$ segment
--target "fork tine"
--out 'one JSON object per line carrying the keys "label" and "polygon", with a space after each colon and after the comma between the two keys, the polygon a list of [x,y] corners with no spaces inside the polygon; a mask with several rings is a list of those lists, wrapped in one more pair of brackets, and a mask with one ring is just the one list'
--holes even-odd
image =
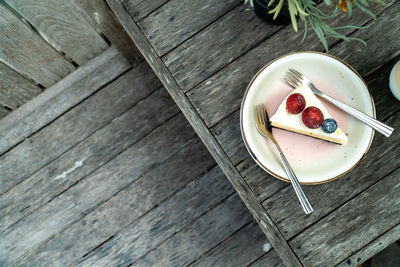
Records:
{"label": "fork tine", "polygon": [[256,122],[257,125],[259,123],[258,110],[258,109],[256,105],[254,108],[254,115]]}
{"label": "fork tine", "polygon": [[257,105],[258,116],[259,120],[259,124],[263,125],[261,124],[263,124],[263,119],[262,115],[261,106],[259,105]]}
{"label": "fork tine", "polygon": [[264,109],[265,111],[264,105],[261,105],[260,103],[259,107],[261,116],[262,124],[265,125],[266,121],[265,123],[265,118]]}
{"label": "fork tine", "polygon": [[257,112],[257,116],[258,124],[263,125],[264,123],[264,121],[262,113],[261,105],[257,105],[256,108]]}
{"label": "fork tine", "polygon": [[290,68],[289,67],[289,71],[290,71],[296,75],[297,77],[302,78],[303,75],[301,75],[303,74],[294,69]]}
{"label": "fork tine", "polygon": [[284,77],[284,79],[286,82],[287,83],[293,88],[295,88],[299,85],[296,84],[298,83],[292,80],[288,77]]}
{"label": "fork tine", "polygon": [[260,106],[258,104],[257,106],[257,112],[258,124],[260,124],[261,126],[262,122],[262,118],[260,110]]}
{"label": "fork tine", "polygon": [[287,72],[287,76],[286,76],[288,79],[289,80],[296,85],[296,87],[300,85],[301,83],[302,85],[302,81],[298,79],[295,78],[292,74],[288,73]]}
{"label": "fork tine", "polygon": [[298,77],[297,74],[296,74],[292,72],[288,71],[286,74],[287,76],[297,81],[297,83],[302,84],[303,80],[302,77]]}
{"label": "fork tine", "polygon": [[263,112],[264,124],[266,125],[269,123],[267,122],[269,118],[268,117],[266,109],[264,105],[263,105],[262,109],[263,107]]}

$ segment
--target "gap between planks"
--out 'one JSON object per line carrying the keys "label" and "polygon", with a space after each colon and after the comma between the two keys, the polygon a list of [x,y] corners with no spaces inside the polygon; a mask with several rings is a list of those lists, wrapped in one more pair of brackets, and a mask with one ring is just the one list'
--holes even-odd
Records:
{"label": "gap between planks", "polygon": [[[133,112],[133,108],[134,109],[143,105],[147,99],[154,98],[153,96],[157,95],[161,95],[163,89],[159,88],[154,90],[150,95],[146,96],[135,105],[127,110],[99,128],[94,132],[86,137],[81,141],[77,143],[67,150],[44,165],[30,175],[25,178],[24,181],[29,179],[36,176],[43,170],[50,166],[56,161],[63,158],[80,147],[84,147],[83,143],[84,144],[94,137],[99,133],[105,132],[105,129],[112,127],[118,119],[123,119],[123,117],[128,117],[129,113]],[[6,228],[8,228],[17,223],[25,217],[32,213],[43,205],[41,205],[25,215],[11,225]],[[63,190],[59,192],[54,196],[51,199],[47,200],[47,203],[59,195],[66,191],[70,187],[68,187]],[[108,159],[97,167],[95,167],[95,170],[99,168],[115,157],[113,156],[109,159]],[[149,129],[151,130],[143,133],[146,135],[139,139],[141,139],[150,133],[154,129]],[[174,112],[170,116],[174,116],[178,114],[178,108],[175,112],[172,108]],[[96,152],[99,153],[107,148],[105,147],[100,150]],[[118,137],[123,140],[124,136],[130,136],[128,135]],[[88,174],[86,174],[82,177],[85,177],[94,171],[92,171]],[[96,154],[91,154],[90,158],[94,156]],[[123,152],[121,151],[115,155],[117,155]],[[71,187],[79,181],[76,181]],[[138,142],[134,142],[132,145]],[[48,175],[46,173],[42,175]],[[2,232],[6,229],[4,229],[0,232]],[[158,126],[159,124],[154,125]],[[12,188],[9,190],[13,190]]]}
{"label": "gap between planks", "polygon": [[[233,6],[225,13],[215,18],[202,27],[197,30],[197,31],[186,37],[186,39],[184,39],[178,44],[172,48],[169,49],[164,52],[160,55],[157,53],[159,56],[161,58],[165,56],[182,45],[187,41],[189,40],[217,21],[229,13],[234,9],[243,4],[242,2],[239,3]],[[138,24],[139,28],[140,27],[139,25],[141,24]],[[195,87],[196,85],[192,86]]]}
{"label": "gap between planks", "polygon": [[[115,73],[107,73],[109,77],[98,81],[92,86],[103,87],[115,80],[120,74],[129,70],[129,67],[125,60],[120,56],[115,48],[111,47],[100,55],[79,68],[75,71],[57,83],[23,105],[11,113],[6,117],[0,121],[0,131],[4,134],[0,143],[0,155],[4,154],[28,137],[44,128],[50,122],[64,114],[68,110],[99,90],[86,90],[77,95],[71,95],[71,99],[66,100],[64,99],[63,103],[57,103],[51,104],[50,100],[55,99],[65,93],[65,89],[73,90],[73,86],[77,83],[98,70],[99,66],[112,63],[115,69]],[[30,122],[31,117],[36,117],[39,112],[47,114],[43,121],[34,120],[34,123]],[[19,129],[15,125],[24,124],[23,129]]]}
{"label": "gap between planks", "polygon": [[108,3],[121,22],[121,23],[160,79],[191,124],[199,136],[202,140],[237,191],[242,199],[260,224],[264,232],[287,265],[298,266],[302,265],[292,249],[283,237],[264,208],[255,196],[253,192],[248,185],[243,179],[231,161],[227,158],[226,154],[200,117],[191,103],[181,89],[175,79],[168,70],[153,48],[120,1],[116,0],[107,0]]}
{"label": "gap between planks", "polygon": [[[306,228],[309,228],[318,223],[326,217],[330,215],[339,209],[344,205],[354,199],[361,195],[367,190],[374,186],[395,172],[400,169],[400,166],[397,166],[397,167],[385,175],[374,182],[372,183],[362,191],[356,194],[349,199],[348,200],[337,207],[331,210],[326,214],[320,217],[315,221],[307,226]],[[297,233],[289,238],[288,241],[289,242],[293,240],[301,234],[304,229],[303,230]],[[286,187],[282,189],[282,191],[288,188],[289,187]]]}

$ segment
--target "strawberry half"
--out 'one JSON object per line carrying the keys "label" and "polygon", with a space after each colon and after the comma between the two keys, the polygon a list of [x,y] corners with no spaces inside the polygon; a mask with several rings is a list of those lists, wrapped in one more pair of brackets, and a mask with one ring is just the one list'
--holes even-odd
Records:
{"label": "strawberry half", "polygon": [[289,112],[293,114],[298,114],[303,111],[306,105],[306,101],[304,97],[301,94],[297,93],[293,93],[295,94],[291,94],[287,99],[286,103],[286,107]]}
{"label": "strawberry half", "polygon": [[321,127],[324,121],[324,116],[320,109],[314,106],[310,106],[305,109],[302,114],[302,120],[305,125],[309,128],[314,129]]}

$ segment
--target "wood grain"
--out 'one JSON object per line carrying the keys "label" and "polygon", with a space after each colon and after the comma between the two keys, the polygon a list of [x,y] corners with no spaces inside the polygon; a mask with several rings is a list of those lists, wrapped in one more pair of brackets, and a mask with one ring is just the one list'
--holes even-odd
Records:
{"label": "wood grain", "polygon": [[6,117],[10,112],[9,110],[3,107],[0,107],[0,119]]}
{"label": "wood grain", "polygon": [[[392,38],[399,32],[400,10],[400,2],[395,0],[395,3],[382,13],[378,14],[376,21],[373,21],[366,30],[356,32],[356,33],[351,36],[366,40],[367,46],[357,43],[349,47],[346,43],[341,43],[333,48],[331,51],[332,54],[344,60],[355,68],[363,75],[367,75],[378,69],[383,64],[400,55],[400,42],[399,38]],[[385,43],[384,49],[382,49],[382,40],[387,40]]]}
{"label": "wood grain", "polygon": [[276,254],[275,250],[271,250],[271,251],[267,253],[251,264],[250,263],[249,267],[267,267],[265,266],[272,267],[283,267],[284,265],[281,260],[279,256]]}
{"label": "wood grain", "polygon": [[[246,52],[263,40],[281,29],[281,27],[266,23],[256,17],[252,10],[241,4],[196,35],[163,57],[162,59],[185,92],[192,88],[195,85],[204,80],[226,65],[233,61],[239,56]],[[155,25],[150,25],[153,29]],[[162,35],[156,32],[154,34]]]}
{"label": "wood grain", "polygon": [[365,246],[387,231],[400,223],[400,193],[398,179],[400,171],[397,170],[352,199],[344,205],[304,231],[293,239],[290,243],[305,266],[333,266],[340,263],[346,258]]}
{"label": "wood grain", "polygon": [[264,200],[288,186],[288,183],[280,180],[276,178],[269,174],[260,167],[257,164],[248,154],[244,161],[243,161],[237,165],[237,168],[245,180],[249,185],[252,189],[255,194],[260,201]]}
{"label": "wood grain", "polygon": [[[282,233],[288,240],[342,205],[361,192],[384,177],[392,171],[400,166],[400,162],[393,160],[388,160],[391,156],[399,153],[398,143],[400,135],[395,133],[390,139],[377,135],[369,151],[356,168],[343,177],[335,181],[325,184],[309,187],[305,187],[304,190],[314,207],[314,213],[307,217],[302,213],[301,208],[297,203],[290,203],[296,197],[289,186],[285,188],[264,202],[263,205],[268,208],[269,213]],[[400,123],[395,116],[386,122],[396,128],[400,127]],[[379,172],[375,171],[379,168]]]}
{"label": "wood grain", "polygon": [[[166,241],[158,247],[134,263],[137,266],[181,266],[189,264],[205,252],[211,247],[216,245],[233,233],[251,221],[251,215],[237,194],[234,194],[217,206],[186,227],[181,231]],[[177,250],[177,246],[183,249]]]}
{"label": "wood grain", "polygon": [[[0,166],[8,166],[0,169],[0,193],[4,193],[42,167],[54,159],[62,154],[97,130],[101,128],[114,118],[125,111],[150,94],[155,89],[160,85],[154,88],[154,82],[142,79],[143,77],[147,77],[150,70],[147,65],[143,65],[132,70],[107,86],[96,94],[59,118],[42,130],[25,140],[7,153],[0,157]],[[133,90],[127,90],[131,85],[137,83],[137,86]]]}
{"label": "wood grain", "polygon": [[289,185],[288,184],[277,179],[260,168],[250,156],[243,143],[240,128],[240,111],[236,111],[230,115],[212,128],[214,134],[219,143],[223,148],[227,155],[237,168],[244,179],[256,195],[258,199],[263,200],[285,187]]}
{"label": "wood grain", "polygon": [[122,0],[123,3],[127,10],[135,21],[138,21],[142,19],[161,6],[165,3],[169,1],[170,0],[150,0],[152,1],[144,0]]}
{"label": "wood grain", "polygon": [[[0,233],[38,208],[48,202],[84,177],[100,167],[127,148],[142,138],[155,128],[178,112],[178,109],[171,99],[166,95],[166,90],[157,91],[130,109],[125,113],[112,120],[111,122],[88,137],[68,151],[14,187],[6,193],[0,196],[0,212],[1,216]],[[161,108],[165,111],[160,114],[157,110]],[[82,157],[86,158],[81,164]],[[29,192],[29,194],[25,193],[20,192]]]}
{"label": "wood grain", "polygon": [[195,262],[189,266],[247,266],[256,259],[264,254],[264,248],[272,247],[271,246],[264,234],[256,222],[254,220],[228,238],[222,240],[220,244],[195,261]]}
{"label": "wood grain", "polygon": [[[239,108],[245,89],[252,78],[264,65],[278,57],[291,52],[300,51],[324,51],[322,45],[318,42],[314,33],[310,34],[302,44],[302,34],[293,34],[293,30],[289,24],[276,34],[267,39],[254,48],[190,91],[188,93],[189,98],[196,108],[201,116],[209,127],[214,125]],[[333,25],[342,25],[348,23],[359,25],[372,21],[371,17],[360,11],[355,11],[350,21],[349,16],[338,16],[332,21]],[[386,16],[384,10],[394,2],[392,1],[385,6],[378,5],[375,12],[382,14],[383,20],[379,19],[367,29],[361,32],[365,34],[373,28],[380,29],[390,20],[394,23],[399,20],[392,17],[394,16]],[[386,56],[385,60],[377,60],[373,63],[378,66],[396,56],[395,48],[392,49],[381,49],[382,59]],[[364,56],[357,52],[347,54],[345,59],[354,58],[351,62],[357,70],[361,68]],[[367,40],[368,47],[379,47],[381,42],[376,39]],[[339,51],[348,51],[343,46],[348,46],[348,43],[343,43],[341,49],[333,47],[329,52],[335,55]],[[215,59],[200,67],[204,70],[215,64]],[[335,44],[337,40],[329,39],[329,45]],[[392,31],[393,35],[397,27],[393,27],[387,31]],[[196,75],[190,79],[198,79]],[[362,75],[369,74],[362,71]],[[346,30],[348,34],[352,31]],[[187,76],[191,75],[189,70]],[[250,35],[245,38],[252,38]],[[185,69],[181,67],[181,72]]]}
{"label": "wood grain", "polygon": [[135,45],[129,37],[104,0],[75,0],[75,3],[84,9],[84,10],[96,24],[99,29],[111,42],[126,59],[130,64],[134,66],[143,60],[143,57],[138,50]]}
{"label": "wood grain", "polygon": [[[357,193],[378,180],[399,165],[395,160],[387,160],[381,156],[398,153],[397,145],[399,135],[395,133],[392,138],[386,138],[380,135],[375,135],[373,143],[368,153],[361,161],[359,166],[344,177],[338,180],[325,185],[313,186],[310,190],[310,194],[316,203],[314,215],[308,216],[304,216],[301,211],[297,211],[297,206],[293,203],[286,202],[290,197],[294,197],[291,193],[284,198],[285,192],[291,189],[287,188],[263,204],[269,206],[271,214],[274,218],[285,237],[289,238],[294,235],[326,214],[329,210],[337,208]],[[394,114],[400,110],[397,100],[393,98],[387,86],[387,80],[392,64],[388,64],[365,79],[370,91],[375,101],[378,119],[383,120],[389,116],[391,117],[388,123],[396,129],[400,126]],[[287,212],[291,216],[286,216],[282,213],[276,215],[273,210],[282,208],[282,204],[275,204],[273,203],[285,203],[285,209],[294,212]],[[293,218],[300,219],[301,223],[297,223],[293,224]],[[375,174],[378,167],[381,171],[380,175]],[[261,178],[258,182],[254,181],[254,184],[263,183]],[[324,192],[324,196],[322,199],[319,192]],[[352,185],[357,188],[351,189]],[[266,198],[259,198],[262,200]]]}
{"label": "wood grain", "polygon": [[0,154],[2,154],[26,138],[39,130],[65,112],[83,100],[120,75],[129,68],[128,64],[118,52],[115,48],[110,48],[102,54],[78,69],[56,84],[22,106],[0,122],[0,130],[1,134],[0,143]]}
{"label": "wood grain", "polygon": [[37,0],[33,2],[29,0],[7,0],[7,3],[35,27],[35,28],[45,40],[59,51],[63,52],[70,58],[80,65],[85,63],[99,54],[109,47],[107,44],[100,36],[82,16],[73,1],[53,0]]}
{"label": "wood grain", "polygon": [[[219,167],[215,167],[199,179],[194,181],[189,184],[181,191],[163,203],[116,234],[113,238],[84,258],[80,266],[106,265],[110,266],[130,264],[161,244],[169,237],[183,228],[192,221],[199,217],[205,212],[234,192],[233,188],[224,177]],[[168,257],[168,253],[163,255]]]}
{"label": "wood grain", "polygon": [[0,62],[0,105],[13,109],[18,107],[34,97],[43,91],[36,85],[10,68],[6,65]]}
{"label": "wood grain", "polygon": [[[55,264],[61,266],[76,264],[81,260],[83,256],[95,249],[98,245],[110,238],[125,227],[141,217],[154,208],[162,203],[183,187],[194,180],[199,179],[198,176],[207,171],[209,167],[215,164],[207,151],[198,138],[193,138],[185,147],[161,164],[142,175],[139,179],[129,186],[121,191],[111,199],[70,227],[58,236],[51,240],[42,247],[19,262],[20,265],[51,265]],[[177,212],[173,210],[168,211],[172,213]],[[181,122],[187,124],[186,120]]]}
{"label": "wood grain", "polygon": [[339,267],[343,267],[358,266],[362,263],[369,259],[381,251],[385,248],[397,241],[400,234],[400,225],[397,225],[386,232],[370,243],[365,247],[364,247],[337,265]]}
{"label": "wood grain", "polygon": [[205,0],[189,1],[171,0],[138,23],[141,29],[157,53],[159,55],[163,55],[185,41],[198,32],[204,27],[211,23],[216,19],[238,4],[243,2],[239,0],[229,0],[221,1]]}
{"label": "wood grain", "polygon": [[223,120],[218,124],[214,126],[216,127],[211,128],[213,133],[220,144],[224,149],[227,155],[230,159],[235,165],[241,161],[249,155],[247,151],[242,140],[240,128],[240,111],[236,111],[229,115]]}
{"label": "wood grain", "polygon": [[[52,201],[43,206],[11,227],[0,235],[0,263],[6,265],[19,260],[26,254],[42,245],[47,241],[67,228],[120,191],[134,182],[144,173],[150,169],[156,164],[162,163],[178,151],[194,137],[193,131],[188,124],[184,123],[185,119],[182,115],[177,115],[172,119],[120,154],[116,157]],[[84,156],[81,161],[84,165]]]}
{"label": "wood grain", "polygon": [[273,222],[253,193],[222,149],[212,134],[202,120],[171,74],[156,53],[139,28],[124,8],[122,4],[119,0],[106,0],[126,30],[154,71],[166,88],[207,148],[211,153],[218,164],[222,169],[235,189],[255,218],[271,243],[286,264],[292,266],[301,266],[300,262],[277,229]]}
{"label": "wood grain", "polygon": [[49,87],[67,75],[76,68],[71,64],[42,39],[26,24],[20,20],[9,10],[4,5],[0,5],[0,34],[3,38],[0,38],[0,61],[6,64],[16,71],[20,73],[24,76],[46,87]]}

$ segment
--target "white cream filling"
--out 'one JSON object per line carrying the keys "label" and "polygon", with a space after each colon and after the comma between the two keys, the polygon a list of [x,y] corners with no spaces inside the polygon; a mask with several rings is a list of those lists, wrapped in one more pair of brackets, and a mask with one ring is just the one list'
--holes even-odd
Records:
{"label": "white cream filling", "polygon": [[287,111],[286,106],[286,100],[290,95],[295,93],[299,93],[303,95],[306,101],[306,108],[310,106],[314,106],[319,108],[323,114],[325,119],[332,118],[332,117],[323,105],[320,100],[316,97],[308,86],[301,86],[297,88],[283,100],[276,112],[270,119],[273,126],[296,132],[314,137],[333,142],[341,144],[347,144],[348,139],[344,132],[338,127],[334,133],[327,133],[322,130],[322,126],[316,129],[311,129],[305,126],[302,120],[301,114],[292,114]]}

